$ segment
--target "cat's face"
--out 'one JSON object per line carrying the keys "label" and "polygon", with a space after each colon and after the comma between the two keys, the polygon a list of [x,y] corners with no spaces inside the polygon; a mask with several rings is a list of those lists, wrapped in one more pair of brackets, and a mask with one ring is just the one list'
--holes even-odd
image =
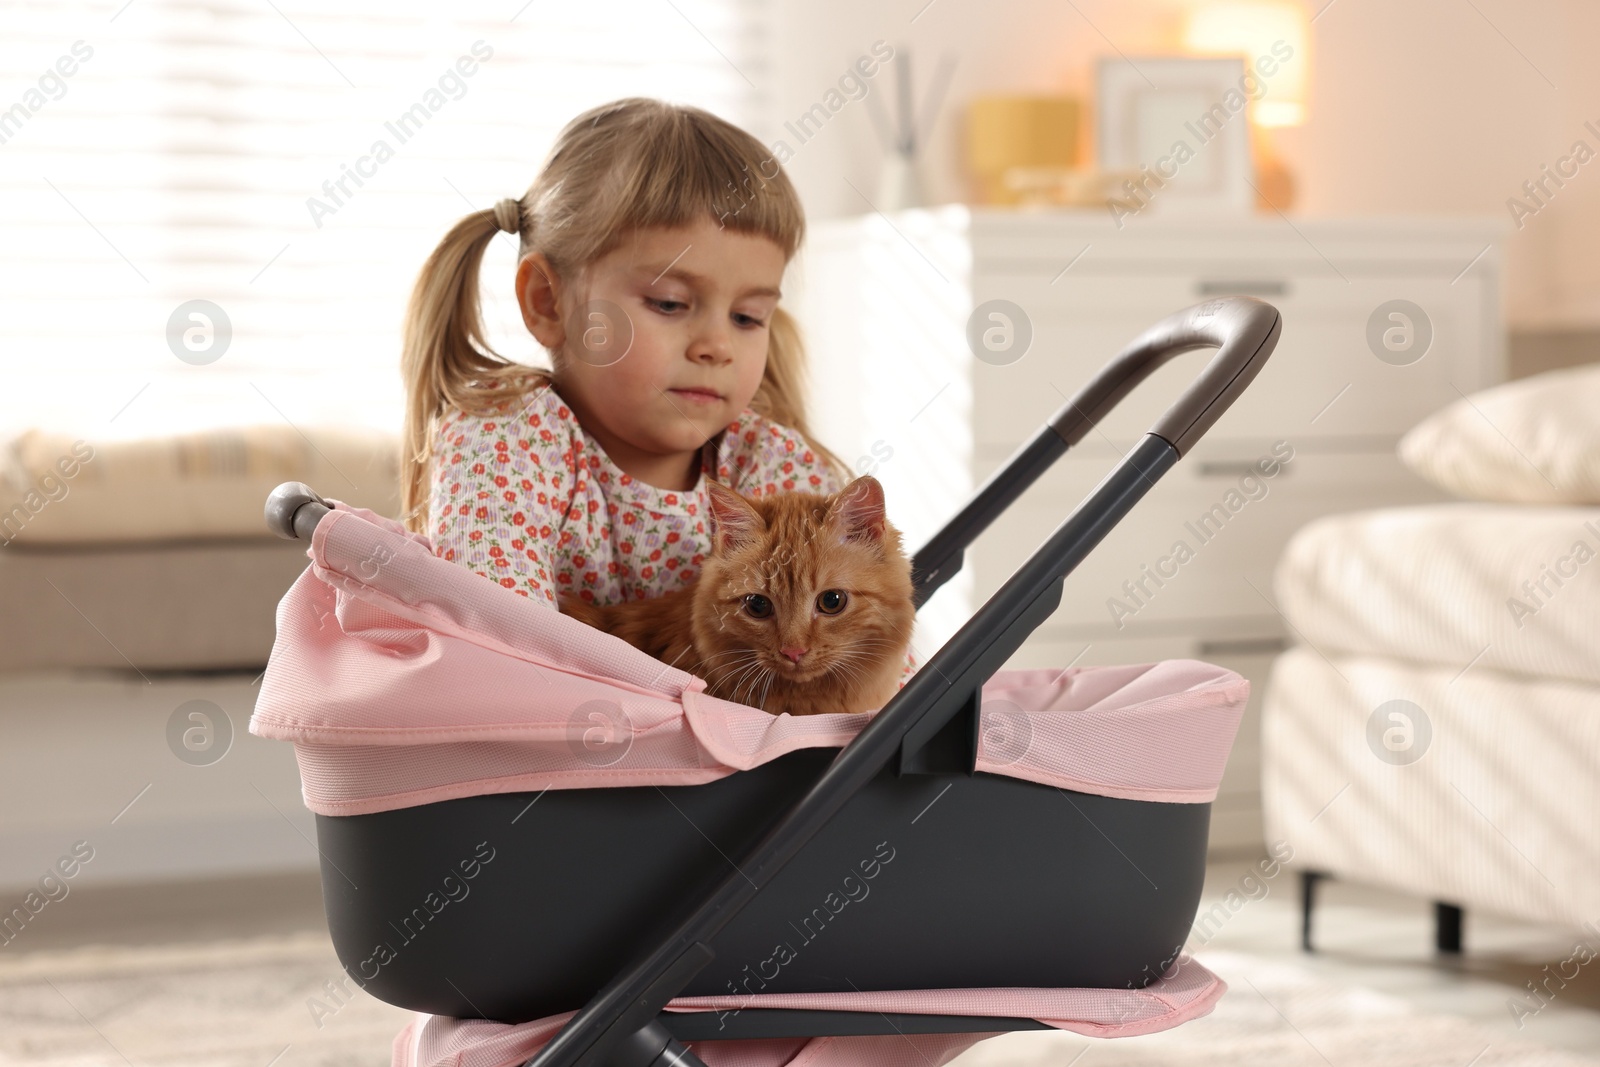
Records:
{"label": "cat's face", "polygon": [[708,482],[713,523],[712,550],[696,588],[695,636],[708,655],[708,670],[739,685],[741,701],[754,704],[774,679],[806,684],[832,676],[841,681],[873,674],[887,660],[902,661],[915,619],[909,561],[901,548],[900,535],[886,519],[881,484],[866,475],[832,496],[802,492],[780,493],[750,500],[715,482]]}

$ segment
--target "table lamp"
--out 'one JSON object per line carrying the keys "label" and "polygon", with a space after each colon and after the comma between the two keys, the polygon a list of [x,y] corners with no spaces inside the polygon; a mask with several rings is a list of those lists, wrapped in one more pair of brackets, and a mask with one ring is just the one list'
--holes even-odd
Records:
{"label": "table lamp", "polygon": [[1185,26],[1183,46],[1190,54],[1242,56],[1260,86],[1249,108],[1258,183],[1258,205],[1286,210],[1295,198],[1293,177],[1274,152],[1271,131],[1276,128],[1302,125],[1308,114],[1309,64],[1309,20],[1302,0],[1210,0],[1192,8]]}

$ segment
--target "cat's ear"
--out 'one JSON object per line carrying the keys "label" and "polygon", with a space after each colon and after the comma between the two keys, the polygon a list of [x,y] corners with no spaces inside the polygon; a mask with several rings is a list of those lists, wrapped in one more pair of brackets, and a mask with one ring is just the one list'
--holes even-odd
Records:
{"label": "cat's ear", "polygon": [[880,483],[871,475],[864,475],[851,482],[835,496],[831,508],[831,521],[839,531],[841,541],[858,540],[877,542],[882,540],[887,522],[883,489]]}
{"label": "cat's ear", "polygon": [[712,524],[711,533],[712,552],[722,553],[743,545],[765,529],[765,521],[746,499],[730,488],[708,477],[705,482],[709,495]]}

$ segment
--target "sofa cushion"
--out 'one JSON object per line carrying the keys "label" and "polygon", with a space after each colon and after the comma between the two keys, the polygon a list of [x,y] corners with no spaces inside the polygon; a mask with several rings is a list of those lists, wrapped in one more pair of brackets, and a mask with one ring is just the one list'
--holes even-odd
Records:
{"label": "sofa cushion", "polygon": [[30,428],[0,440],[0,544],[47,545],[217,539],[269,539],[262,512],[267,495],[282,481],[302,481],[323,494],[391,516],[399,514],[398,436],[391,432],[355,427],[295,426],[281,423],[217,428],[155,438],[113,440]]}
{"label": "sofa cushion", "polygon": [[1540,507],[1458,502],[1324,516],[1295,532],[1273,574],[1277,603],[1301,639],[1323,653],[1369,654],[1463,670],[1469,666],[1600,684],[1600,655],[1596,655],[1595,605],[1600,602],[1600,508]]}
{"label": "sofa cushion", "polygon": [[1498,385],[1454,402],[1418,424],[1400,440],[1399,457],[1417,473],[1453,495],[1479,500],[1544,504],[1600,504],[1600,363],[1558,370]]}

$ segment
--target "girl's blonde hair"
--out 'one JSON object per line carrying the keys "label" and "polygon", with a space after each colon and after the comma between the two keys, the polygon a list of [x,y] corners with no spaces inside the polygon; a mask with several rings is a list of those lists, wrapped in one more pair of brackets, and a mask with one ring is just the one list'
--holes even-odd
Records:
{"label": "girl's blonde hair", "polygon": [[[520,255],[542,252],[563,281],[573,282],[591,262],[613,250],[635,228],[689,226],[705,215],[740,232],[768,236],[791,259],[804,238],[804,219],[798,196],[780,167],[755,137],[703,110],[645,98],[628,98],[584,112],[564,127],[534,184],[520,200]],[[420,532],[427,523],[429,465],[439,417],[449,408],[483,414],[560,377],[560,353],[551,352],[552,371],[500,358],[486,343],[480,311],[479,274],[484,251],[499,229],[494,208],[467,215],[450,230],[421,270],[406,315],[402,367],[406,391],[401,463],[403,517],[407,529]],[[749,406],[758,414],[797,431],[823,460],[848,479],[848,466],[811,436],[804,409],[805,353],[797,323],[780,307],[771,318],[764,378]]]}

